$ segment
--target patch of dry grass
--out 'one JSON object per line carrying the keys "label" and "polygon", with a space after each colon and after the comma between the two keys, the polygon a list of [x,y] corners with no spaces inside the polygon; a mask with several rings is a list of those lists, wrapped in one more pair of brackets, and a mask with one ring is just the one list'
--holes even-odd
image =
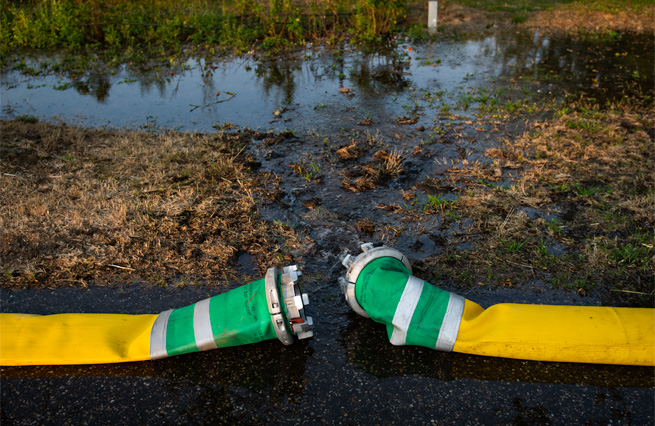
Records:
{"label": "patch of dry grass", "polygon": [[[571,112],[551,121],[546,120],[518,138],[514,138],[486,151],[487,161],[452,167],[443,178],[433,178],[427,185],[446,187],[459,195],[456,214],[444,223],[469,222],[467,230],[453,235],[444,254],[431,258],[420,267],[437,282],[440,275],[454,276],[463,285],[507,285],[539,279],[586,294],[598,289],[637,294],[652,302],[655,271],[655,177],[655,115],[650,111],[636,111],[629,107],[617,107],[612,110],[597,110],[587,105],[577,105]],[[457,245],[467,241],[472,242],[472,250],[457,250]],[[416,220],[416,212],[406,212],[408,220]]]}
{"label": "patch of dry grass", "polygon": [[651,32],[655,31],[655,6],[653,6],[638,10],[627,8],[610,12],[568,5],[563,5],[553,10],[536,12],[523,24],[529,28],[568,32],[572,33],[587,32],[624,31],[639,32],[647,31]]}
{"label": "patch of dry grass", "polygon": [[243,133],[203,135],[171,132],[160,134],[83,129],[39,123],[1,122],[0,192],[0,260],[3,285],[58,285],[91,281],[132,280],[166,283],[179,277],[213,283],[238,279],[236,256],[244,252],[252,255],[261,271],[275,262],[291,261],[290,251],[298,246],[298,235],[288,227],[263,221],[259,216],[253,192],[269,183],[265,175],[252,172],[249,167],[256,165],[243,151],[250,138]]}
{"label": "patch of dry grass", "polygon": [[352,166],[343,172],[344,178],[341,183],[342,187],[354,192],[363,192],[374,188],[390,179],[398,177],[403,170],[403,158],[400,152],[393,150],[389,152],[385,150],[379,150],[373,156],[373,161],[362,165]]}

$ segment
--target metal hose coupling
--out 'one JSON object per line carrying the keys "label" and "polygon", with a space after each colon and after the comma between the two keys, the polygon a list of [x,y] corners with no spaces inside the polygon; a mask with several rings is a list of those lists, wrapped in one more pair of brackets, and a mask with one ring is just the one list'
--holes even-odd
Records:
{"label": "metal hose coupling", "polygon": [[[276,335],[283,344],[289,345],[294,342],[294,334],[300,339],[313,338],[313,318],[305,314],[305,308],[309,303],[307,294],[301,292],[298,281],[302,273],[295,264],[282,268],[282,274],[277,267],[269,268],[265,276],[265,285],[268,308]],[[282,297],[280,297],[280,288]]]}
{"label": "metal hose coupling", "polygon": [[347,253],[341,263],[348,269],[344,277],[339,277],[339,284],[347,302],[355,312],[364,317],[370,317],[357,301],[356,297],[355,288],[357,280],[364,267],[374,260],[383,257],[391,257],[399,260],[411,273],[412,269],[408,258],[398,250],[387,247],[382,244],[368,243],[363,243],[360,247],[362,251],[356,258]]}

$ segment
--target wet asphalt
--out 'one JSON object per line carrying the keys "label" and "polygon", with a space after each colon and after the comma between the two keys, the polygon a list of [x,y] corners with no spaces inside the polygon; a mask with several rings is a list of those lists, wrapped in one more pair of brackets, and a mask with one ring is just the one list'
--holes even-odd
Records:
{"label": "wet asphalt", "polygon": [[[349,424],[586,425],[648,425],[654,423],[654,368],[640,367],[539,362],[482,357],[453,353],[442,353],[418,347],[395,347],[389,344],[384,327],[351,312],[338,293],[336,283],[313,281],[304,288],[311,296],[310,312],[316,322],[315,337],[287,347],[276,341],[179,356],[156,361],[105,365],[1,367],[0,406],[2,425],[69,425],[275,424]],[[52,290],[0,290],[3,312],[28,312],[40,314],[63,312],[152,313],[190,304],[217,293],[214,287],[173,288],[127,285],[83,289],[63,288]],[[494,291],[459,293],[486,306],[505,301],[555,303],[577,303],[571,293],[549,293],[502,289]]]}

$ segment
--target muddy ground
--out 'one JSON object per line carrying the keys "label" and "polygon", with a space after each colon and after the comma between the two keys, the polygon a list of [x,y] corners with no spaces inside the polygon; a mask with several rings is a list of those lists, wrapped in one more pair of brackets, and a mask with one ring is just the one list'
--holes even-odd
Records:
{"label": "muddy ground", "polygon": [[[440,7],[440,34],[436,41],[475,32],[535,31],[534,39],[556,59],[570,61],[576,73],[597,73],[588,87],[554,67],[549,74],[533,75],[529,64],[515,64],[508,53],[506,68],[527,69],[518,80],[509,76],[475,89],[415,93],[408,105],[389,113],[359,111],[355,106],[334,112],[331,102],[313,107],[338,120],[328,132],[314,131],[293,117],[294,105],[274,111],[272,122],[303,130],[255,131],[230,122],[209,133],[179,132],[147,126],[145,131],[87,128],[38,122],[32,115],[13,115],[16,120],[1,122],[0,245],[1,282],[4,287],[49,286],[85,286],[91,283],[146,282],[164,285],[206,284],[226,287],[259,276],[269,265],[296,262],[320,271],[326,262],[364,241],[380,241],[406,251],[424,277],[437,284],[459,288],[531,287],[545,290],[562,289],[609,303],[652,307],[655,233],[653,92],[647,74],[604,65],[603,52],[616,52],[606,61],[618,63],[626,55],[640,57],[632,49],[608,50],[621,41],[621,31],[631,34],[655,31],[650,7],[607,11],[600,7],[566,6],[528,13],[524,22],[514,23],[510,12],[480,10],[448,2]],[[395,84],[407,86],[406,74],[412,58],[428,68],[437,64],[411,51],[411,45],[371,73],[366,64],[350,80],[386,81],[382,88],[393,93]],[[340,78],[339,96],[346,99],[363,96]],[[419,22],[426,5],[410,6],[407,22]],[[585,38],[568,60],[565,46],[549,47]],[[262,56],[257,65],[264,69],[268,60],[279,73],[275,61]],[[548,40],[547,32],[569,37]],[[577,63],[591,55],[583,70]],[[498,43],[515,44],[511,37]]]}
{"label": "muddy ground", "polygon": [[[404,116],[376,131],[371,118],[331,140],[289,133],[264,133],[247,129],[225,130],[211,134],[98,130],[20,121],[2,122],[2,230],[0,236],[4,286],[85,286],[89,283],[150,282],[159,285],[203,284],[224,286],[261,276],[269,265],[297,262],[320,276],[320,265],[365,241],[379,241],[406,251],[426,280],[450,287],[537,287],[545,290],[564,289],[615,303],[642,306],[652,305],[654,198],[651,174],[654,164],[652,112],[622,105],[606,111],[583,105],[560,110],[558,118],[516,120],[510,116],[472,121],[453,116],[432,130],[414,126],[416,119]],[[422,136],[433,133],[429,142]]]}

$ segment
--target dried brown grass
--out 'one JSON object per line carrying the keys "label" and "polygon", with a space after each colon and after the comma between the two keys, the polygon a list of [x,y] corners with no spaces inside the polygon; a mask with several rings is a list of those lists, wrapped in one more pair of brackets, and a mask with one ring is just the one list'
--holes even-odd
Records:
{"label": "dried brown grass", "polygon": [[259,216],[253,191],[266,185],[265,176],[252,173],[247,165],[252,161],[241,151],[249,139],[242,133],[205,135],[171,132],[160,134],[83,129],[39,123],[1,122],[2,154],[0,181],[0,260],[3,285],[22,285],[39,283],[50,286],[91,281],[135,280],[165,283],[183,276],[205,282],[221,282],[238,279],[235,255],[242,253],[251,253],[262,271],[273,262],[291,260],[289,251],[298,245],[297,235],[286,226],[265,222]]}
{"label": "dried brown grass", "polygon": [[[551,121],[547,120],[519,137],[503,140],[499,146],[487,149],[486,161],[454,165],[445,176],[425,181],[424,186],[458,193],[456,219],[445,219],[445,223],[466,220],[469,224],[466,232],[458,234],[448,241],[448,247],[457,247],[459,242],[472,241],[472,249],[463,253],[451,248],[418,266],[436,282],[442,275],[451,275],[459,284],[502,285],[509,279],[514,283],[542,278],[561,286],[568,286],[582,294],[588,294],[600,282],[617,294],[626,289],[633,294],[652,296],[655,258],[653,249],[655,222],[655,116],[652,111],[628,106],[617,106],[612,110],[597,110],[588,105],[578,105],[574,111]],[[406,213],[407,220],[416,220],[416,214]]]}
{"label": "dried brown grass", "polygon": [[604,11],[581,9],[575,9],[565,6],[561,6],[555,10],[541,11],[534,14],[523,24],[529,28],[542,29],[553,31],[560,31],[572,33],[585,32],[623,31],[640,32],[646,31],[651,32],[655,31],[655,7],[651,6],[639,11],[633,10],[622,10],[611,13]]}
{"label": "dried brown grass", "polygon": [[[596,114],[597,118],[589,118],[587,113],[573,112],[541,127],[540,133],[536,136],[532,130],[517,138],[503,140],[500,146],[487,149],[484,155],[491,161],[452,168],[449,172],[451,183],[474,183],[481,180],[492,183],[510,180],[513,186],[504,191],[490,191],[483,185],[469,185],[470,196],[464,196],[460,205],[472,208],[471,214],[476,218],[488,214],[487,206],[519,204],[534,207],[555,204],[553,187],[569,188],[573,192],[575,186],[611,186],[613,190],[603,194],[604,201],[627,210],[637,219],[649,224],[655,224],[655,212],[652,195],[648,192],[655,190],[655,184],[651,174],[655,164],[655,145],[652,134],[655,128],[655,115],[616,111]],[[578,127],[581,122],[587,123],[588,129]],[[587,198],[586,203],[593,205],[594,201]]]}
{"label": "dried brown grass", "polygon": [[401,153],[395,149],[390,152],[384,150],[380,150],[373,154],[373,161],[362,165],[353,166],[343,172],[344,179],[342,179],[341,186],[353,192],[363,192],[375,188],[389,179],[398,177],[403,172],[403,163],[404,159]]}

